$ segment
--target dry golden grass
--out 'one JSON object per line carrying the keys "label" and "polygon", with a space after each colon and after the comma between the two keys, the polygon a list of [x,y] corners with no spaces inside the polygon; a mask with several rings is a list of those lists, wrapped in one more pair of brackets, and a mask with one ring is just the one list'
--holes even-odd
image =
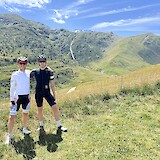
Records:
{"label": "dry golden grass", "polygon": [[141,86],[147,84],[151,84],[157,82],[159,79],[160,81],[160,65],[154,65],[152,66],[146,67],[137,71],[126,74],[122,76],[113,76],[90,83],[85,83],[81,84],[72,92],[68,94],[66,89],[60,90],[57,91],[57,100],[60,102],[62,102],[69,99],[69,100],[73,100],[77,99],[82,98],[91,94],[100,94],[106,92],[110,93],[114,93],[118,91],[123,87],[124,88],[132,88],[136,86]]}

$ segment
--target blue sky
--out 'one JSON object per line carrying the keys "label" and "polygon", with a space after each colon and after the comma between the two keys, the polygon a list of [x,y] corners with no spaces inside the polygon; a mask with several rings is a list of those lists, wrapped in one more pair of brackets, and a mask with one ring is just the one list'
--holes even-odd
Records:
{"label": "blue sky", "polygon": [[160,0],[0,0],[0,13],[8,13],[17,14],[25,18],[36,21],[40,22],[52,28],[52,29],[61,28],[67,29],[73,31],[78,29],[83,30],[87,30],[107,32],[112,32],[121,36],[131,36],[151,32],[157,35],[160,35]]}

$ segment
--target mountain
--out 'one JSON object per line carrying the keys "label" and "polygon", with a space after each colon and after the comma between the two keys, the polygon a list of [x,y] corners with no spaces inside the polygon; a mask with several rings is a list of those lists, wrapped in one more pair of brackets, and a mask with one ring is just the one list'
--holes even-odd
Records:
{"label": "mountain", "polygon": [[99,71],[109,74],[121,74],[133,71],[143,67],[146,66],[160,63],[160,37],[155,35],[151,33],[147,33],[149,34],[144,34],[136,36],[128,37],[121,40],[113,47],[107,52],[105,57],[97,63],[94,62],[90,64],[91,68],[93,68]]}
{"label": "mountain", "polygon": [[1,66],[10,63],[14,63],[16,57],[22,54],[28,56],[31,62],[35,62],[35,58],[38,54],[45,53],[49,59],[56,59],[60,61],[64,61],[74,58],[70,53],[72,52],[76,61],[81,65],[85,65],[89,62],[102,58],[102,54],[105,48],[109,47],[112,44],[120,38],[111,32],[109,33],[104,33],[77,31],[73,32],[63,29],[56,29],[52,30],[52,29],[40,23],[27,20],[17,15],[4,14],[0,14],[0,46],[1,62]]}

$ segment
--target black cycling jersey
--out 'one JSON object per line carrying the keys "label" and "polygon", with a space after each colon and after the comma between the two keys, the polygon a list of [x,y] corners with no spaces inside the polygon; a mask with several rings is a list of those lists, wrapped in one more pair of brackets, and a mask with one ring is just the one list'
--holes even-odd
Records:
{"label": "black cycling jersey", "polygon": [[46,67],[44,70],[38,69],[36,69],[32,71],[30,76],[31,78],[35,77],[36,81],[36,90],[35,97],[38,108],[39,107],[43,106],[43,98],[45,98],[51,107],[52,106],[56,104],[55,99],[51,94],[50,91],[49,82],[54,79],[53,71],[50,69]]}
{"label": "black cycling jersey", "polygon": [[36,93],[41,93],[43,94],[47,92],[50,92],[49,84],[50,80],[53,80],[54,78],[53,71],[47,67],[43,70],[39,69],[39,68],[32,71],[31,74],[31,78],[34,77],[35,77],[36,81]]}

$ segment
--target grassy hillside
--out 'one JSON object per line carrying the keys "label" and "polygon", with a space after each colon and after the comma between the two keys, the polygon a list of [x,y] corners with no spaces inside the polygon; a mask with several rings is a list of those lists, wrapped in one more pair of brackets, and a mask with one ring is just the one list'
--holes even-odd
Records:
{"label": "grassy hillside", "polygon": [[96,159],[108,160],[113,159],[117,160],[122,159],[126,159],[130,160],[135,159],[158,159],[160,155],[159,150],[160,145],[158,136],[160,132],[160,120],[159,116],[160,112],[159,106],[160,102],[159,100],[160,92],[160,82],[147,85],[130,89],[124,88],[120,94],[119,92],[98,94],[85,96],[80,99],[76,99],[72,98],[72,102],[61,100],[62,107],[61,105],[62,123],[68,127],[68,132],[60,134],[56,132],[56,124],[53,117],[50,112],[49,107],[45,102],[44,113],[44,122],[46,134],[39,134],[37,130],[38,126],[36,115],[35,101],[32,98],[32,105],[29,117],[29,127],[32,131],[32,135],[24,137],[21,132],[21,115],[19,112],[14,129],[14,143],[10,146],[5,146],[4,141],[6,137],[7,129],[6,125],[8,118],[8,102],[4,101],[0,103],[1,107],[0,114],[0,118],[1,122],[0,127],[0,158],[10,160],[15,159],[19,160],[26,159],[47,159],[51,160],[55,157],[60,160],[61,159],[84,159],[88,160],[93,159],[98,160]]}
{"label": "grassy hillside", "polygon": [[[67,92],[71,87],[71,86],[68,87],[57,91],[58,93],[58,99],[60,104],[62,100],[63,101],[72,101],[75,99],[77,99],[82,98],[86,96],[91,95],[106,93],[114,93],[119,91],[124,88],[132,88],[136,86],[140,86],[148,84],[152,84],[155,83],[160,80],[160,74],[159,69],[160,71],[160,65],[152,65],[154,66],[149,66],[127,74],[125,74],[122,76],[105,76],[104,72],[103,74],[102,72],[101,75],[94,77],[94,81],[83,81],[82,79],[78,79],[75,81],[81,81],[81,83],[75,83],[72,87],[77,87],[75,91],[70,93],[71,94],[66,94]],[[84,77],[86,77],[91,78],[88,72],[84,72]]]}
{"label": "grassy hillside", "polygon": [[160,38],[159,36],[157,37],[152,34],[147,34],[149,35],[145,35],[143,42],[143,43],[145,47],[144,49],[139,51],[139,55],[147,62],[151,64],[159,64],[160,62],[160,51],[159,53],[160,45]]}
{"label": "grassy hillside", "polygon": [[153,64],[159,64],[160,62],[160,54],[159,50],[160,38],[150,33],[148,34],[141,35],[130,37],[128,37],[120,41],[112,48],[108,51],[105,58],[99,61],[99,63],[91,63],[91,67],[102,72],[104,72],[108,74],[115,74],[117,75],[126,73],[132,71],[134,71],[139,68]]}
{"label": "grassy hillside", "polygon": [[87,62],[97,61],[101,59],[102,59],[106,49],[110,48],[117,40],[121,39],[121,38],[115,35],[111,32],[112,33],[93,32],[78,32],[77,34],[76,32],[74,39],[73,37],[72,49],[75,56],[76,61],[77,61],[83,66],[87,65],[89,63]]}
{"label": "grassy hillside", "polygon": [[[59,61],[65,61],[68,65],[67,60],[72,59],[70,52],[71,43],[73,43],[73,52],[75,56],[77,62],[78,62],[82,65],[86,64],[90,61],[94,61],[102,57],[102,51],[120,38],[112,33],[85,32],[81,31],[77,32],[71,32],[67,30],[63,29],[56,29],[52,30],[52,29],[40,23],[28,20],[21,17],[17,15],[9,14],[0,14],[0,54],[1,66],[15,63],[15,58],[21,55],[25,55],[29,58],[31,63],[34,63],[36,60],[36,56],[42,53],[46,54],[49,59],[55,59]],[[66,55],[70,55],[67,58]]]}

